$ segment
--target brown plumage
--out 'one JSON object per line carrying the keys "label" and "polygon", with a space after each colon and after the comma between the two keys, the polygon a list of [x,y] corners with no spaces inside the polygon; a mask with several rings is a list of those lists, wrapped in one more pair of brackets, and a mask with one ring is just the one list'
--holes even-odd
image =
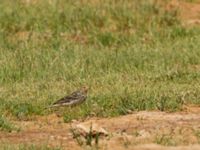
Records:
{"label": "brown plumage", "polygon": [[82,87],[82,88],[74,92],[69,95],[62,98],[57,101],[50,106],[50,108],[54,107],[67,106],[74,106],[80,104],[85,101],[87,97],[88,87]]}

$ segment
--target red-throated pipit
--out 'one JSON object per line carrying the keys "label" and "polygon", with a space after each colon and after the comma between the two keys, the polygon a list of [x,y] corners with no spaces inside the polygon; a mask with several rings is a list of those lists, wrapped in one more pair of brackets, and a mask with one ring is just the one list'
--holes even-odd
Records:
{"label": "red-throated pipit", "polygon": [[64,97],[60,99],[51,105],[49,108],[55,107],[66,106],[74,106],[80,104],[85,101],[87,97],[88,87],[84,87],[86,86],[83,87],[80,89],[72,93],[71,94]]}

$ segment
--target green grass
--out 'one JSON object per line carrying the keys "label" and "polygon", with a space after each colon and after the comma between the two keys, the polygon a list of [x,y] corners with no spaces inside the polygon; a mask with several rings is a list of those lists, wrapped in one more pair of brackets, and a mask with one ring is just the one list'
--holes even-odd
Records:
{"label": "green grass", "polygon": [[15,131],[20,131],[18,130],[20,129],[15,126],[10,122],[3,116],[0,116],[0,131],[4,131],[8,132]]}
{"label": "green grass", "polygon": [[43,0],[32,4],[23,3],[19,0],[1,1],[0,8],[0,89],[0,110],[5,116],[12,115],[19,119],[23,119],[32,115],[43,115],[52,112],[44,111],[45,108],[56,100],[62,97],[83,85],[87,85],[90,87],[89,96],[87,102],[81,106],[70,110],[66,108],[63,113],[65,121],[69,121],[74,118],[80,118],[88,116],[99,116],[103,117],[127,114],[129,110],[137,111],[142,110],[153,110],[158,109],[162,111],[174,111],[181,110],[183,104],[195,104],[200,105],[200,75],[199,71],[200,67],[200,28],[196,27],[188,29],[182,26],[178,18],[179,10],[167,11],[157,3],[149,0],[140,0],[114,1],[110,0],[90,2],[80,1],[75,2],[71,0],[67,1],[62,0],[51,3],[47,0]]}

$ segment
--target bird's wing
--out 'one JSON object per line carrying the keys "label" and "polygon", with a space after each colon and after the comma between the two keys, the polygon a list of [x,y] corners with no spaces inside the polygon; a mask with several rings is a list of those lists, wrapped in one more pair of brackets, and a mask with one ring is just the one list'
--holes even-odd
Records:
{"label": "bird's wing", "polygon": [[77,99],[81,97],[81,95],[79,91],[76,91],[71,94],[60,99],[54,103],[52,104],[54,105],[68,103],[72,102],[72,101]]}

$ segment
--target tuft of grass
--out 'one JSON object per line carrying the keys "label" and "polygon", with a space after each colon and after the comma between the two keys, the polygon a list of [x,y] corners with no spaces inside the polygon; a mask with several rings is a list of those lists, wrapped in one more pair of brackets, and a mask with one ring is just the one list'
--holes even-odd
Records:
{"label": "tuft of grass", "polygon": [[100,133],[94,133],[92,129],[92,125],[91,124],[89,133],[84,134],[86,135],[81,135],[80,132],[75,129],[74,130],[71,126],[70,130],[72,134],[74,139],[76,139],[77,143],[81,146],[86,145],[93,147],[94,147],[93,142],[94,140],[95,144],[95,147],[98,148],[98,146],[100,138]]}
{"label": "tuft of grass", "polygon": [[195,131],[195,135],[197,138],[199,144],[200,142],[200,130],[196,130],[198,131]]}
{"label": "tuft of grass", "polygon": [[0,115],[0,130],[3,131],[9,132],[16,131],[20,131],[18,130],[20,129],[15,126],[10,122],[2,115]]}
{"label": "tuft of grass", "polygon": [[176,146],[176,144],[174,140],[172,135],[161,135],[157,137],[156,138],[155,142],[158,144],[164,145],[167,146]]}

